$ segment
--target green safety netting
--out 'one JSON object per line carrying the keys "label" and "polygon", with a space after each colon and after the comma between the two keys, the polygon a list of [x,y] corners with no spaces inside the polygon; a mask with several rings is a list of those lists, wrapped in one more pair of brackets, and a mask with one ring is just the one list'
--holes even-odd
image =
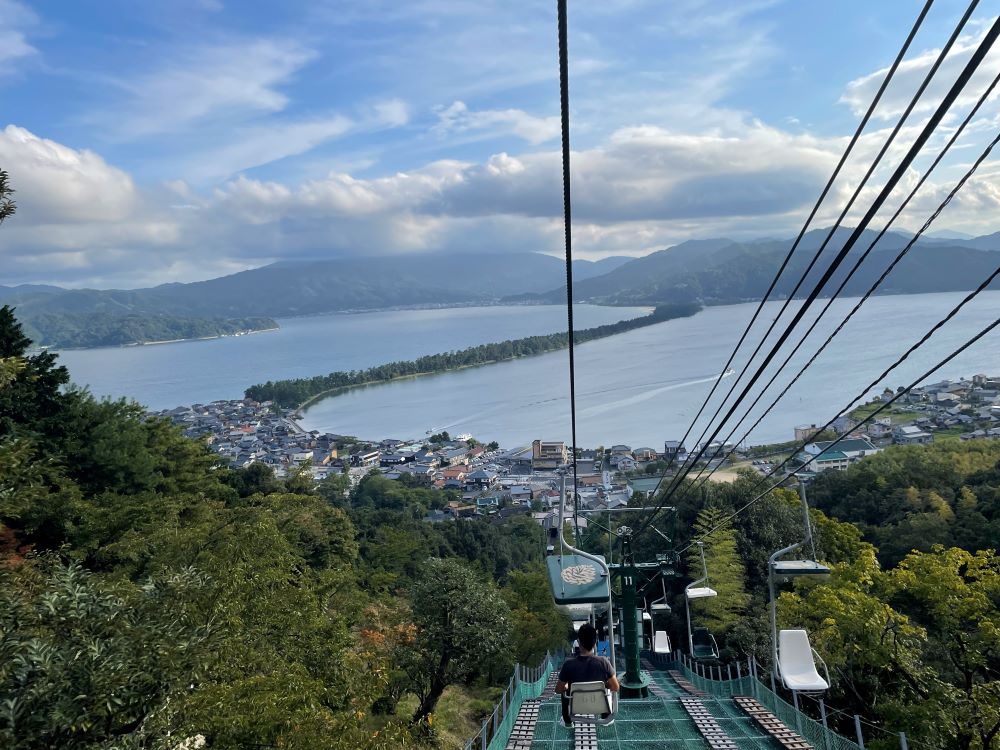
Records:
{"label": "green safety netting", "polygon": [[[692,684],[708,693],[719,696],[748,695],[754,697],[784,723],[797,732],[818,750],[860,750],[860,746],[855,742],[834,732],[794,707],[753,677],[749,676],[733,680],[712,680],[701,677],[685,666],[680,664],[678,667]],[[738,707],[733,706],[733,710],[739,711]]]}
{"label": "green safety netting", "polygon": [[[741,678],[720,680],[706,679],[680,662],[661,660],[649,674],[652,681],[666,694],[667,700],[655,696],[620,701],[615,724],[597,728],[598,747],[625,750],[704,748],[706,744],[679,701],[673,700],[685,694],[667,673],[668,669],[677,669],[695,686],[709,694],[703,702],[719,725],[741,750],[775,750],[781,747],[732,701],[732,695],[746,695],[754,697],[787,725],[798,732],[818,750],[860,750],[858,744],[833,732],[787,703],[754,677],[744,674]],[[551,675],[562,664],[562,657],[549,656],[535,669],[519,668],[502,699],[476,736],[467,742],[465,750],[505,750],[517,714],[524,700],[540,698]],[[531,748],[535,750],[570,750],[573,746],[573,732],[562,725],[559,699],[554,697],[541,704]]]}
{"label": "green safety netting", "polygon": [[550,656],[545,658],[539,667],[533,668],[518,667],[507,689],[491,715],[483,724],[478,734],[466,743],[466,750],[503,750],[510,736],[517,713],[525,700],[539,698],[543,692],[551,674],[561,666],[563,656]]}

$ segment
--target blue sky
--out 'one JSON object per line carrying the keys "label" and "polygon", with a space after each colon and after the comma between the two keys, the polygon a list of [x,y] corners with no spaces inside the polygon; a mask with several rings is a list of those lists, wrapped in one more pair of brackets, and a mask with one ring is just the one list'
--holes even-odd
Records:
{"label": "blue sky", "polygon": [[[561,241],[554,1],[475,0],[228,2],[224,0],[38,0],[0,0],[0,162],[18,189],[19,214],[0,230],[0,283],[51,282],[75,286],[132,286],[205,278],[279,260],[375,253],[559,251]],[[797,230],[922,3],[614,0],[571,3],[570,32],[576,243],[582,257],[646,253],[692,237],[788,235]],[[959,16],[965,4],[938,0],[834,197],[846,196]],[[996,104],[989,104],[952,161],[928,185],[902,225],[917,226],[996,127]],[[939,225],[976,234],[997,230],[990,217],[1000,199],[989,168]],[[962,63],[995,7],[977,15],[941,77]],[[993,56],[969,90],[976,94],[1000,68]],[[904,144],[927,110],[921,106],[901,135]],[[835,216],[834,200],[821,217]]]}

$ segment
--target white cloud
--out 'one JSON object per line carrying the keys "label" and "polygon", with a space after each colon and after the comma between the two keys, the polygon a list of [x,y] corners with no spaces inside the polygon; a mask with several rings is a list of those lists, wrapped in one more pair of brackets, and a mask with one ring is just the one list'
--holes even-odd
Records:
{"label": "white cloud", "polygon": [[236,127],[228,134],[224,144],[199,153],[190,160],[186,172],[188,177],[197,182],[228,178],[237,173],[293,156],[304,154],[324,143],[343,136],[404,126],[408,121],[408,109],[406,103],[397,99],[391,99],[363,108],[357,119],[338,114],[312,119],[273,122],[266,125]]}
{"label": "white cloud", "polygon": [[39,54],[38,50],[28,42],[26,32],[38,23],[38,18],[28,7],[15,0],[0,0],[0,77],[14,69],[15,63]]}
{"label": "white cloud", "polygon": [[[901,62],[875,112],[875,117],[885,120],[897,119],[908,105],[942,50],[938,48],[923,51]],[[913,110],[918,114],[925,114],[936,108],[980,44],[987,30],[986,24],[970,24],[971,27],[981,26],[980,30],[961,35],[947,55]],[[848,82],[839,102],[848,105],[853,114],[860,117],[867,109],[888,71],[886,67]],[[1000,51],[995,46],[987,55],[956,101],[955,107],[970,105],[980,97],[992,79],[1000,73]],[[990,100],[996,99],[999,94],[995,91]]]}
{"label": "white cloud", "polygon": [[435,130],[441,136],[479,131],[483,136],[493,136],[505,134],[512,134],[534,145],[542,143],[560,136],[560,121],[558,116],[542,117],[533,116],[520,109],[486,110],[474,111],[469,109],[463,101],[456,101],[449,106],[436,109],[438,120]]}
{"label": "white cloud", "polygon": [[9,124],[0,134],[0,161],[18,191],[19,219],[54,224],[80,222],[116,222],[128,217],[134,208],[137,198],[136,189],[130,176],[123,171],[109,165],[93,151],[73,149],[53,141],[41,138],[23,128]]}
{"label": "white cloud", "polygon": [[296,72],[317,56],[314,51],[293,40],[251,39],[175,51],[176,61],[132,79],[120,81],[119,85],[126,93],[125,101],[118,107],[93,117],[107,126],[120,137],[137,138],[178,131],[209,119],[227,116],[279,112],[288,105],[288,97],[277,89],[289,81]]}
{"label": "white cloud", "polygon": [[379,102],[373,105],[374,121],[387,127],[400,127],[407,124],[409,120],[409,112],[407,104],[399,99],[391,99],[385,101]]}
{"label": "white cloud", "polygon": [[238,172],[306,152],[326,141],[341,136],[350,131],[354,124],[349,118],[339,115],[334,115],[326,118],[242,129],[233,132],[227,144],[204,153],[193,159],[187,176],[194,181],[202,181],[212,178],[226,178]]}
{"label": "white cloud", "polygon": [[[327,258],[356,253],[416,253],[429,250],[558,252],[561,239],[561,158],[556,148],[530,153],[498,153],[483,161],[438,160],[412,170],[365,179],[342,171],[298,182],[266,181],[239,175],[205,194],[180,179],[141,189],[125,173],[92,152],[72,149],[11,125],[0,133],[0,159],[18,190],[19,212],[3,229],[0,260],[5,282],[34,280],[127,285],[167,279],[188,280],[286,258]],[[784,131],[753,120],[708,132],[676,132],[653,126],[623,127],[596,146],[573,152],[573,185],[576,246],[582,257],[648,252],[691,237],[782,235],[796,230],[844,146],[844,140]],[[988,217],[1000,209],[994,174],[986,171],[957,198],[937,226],[987,231]],[[919,224],[952,183],[947,170],[932,181],[899,226]],[[841,202],[885,134],[875,131],[860,141],[857,160],[835,192]],[[334,120],[284,133],[301,148],[346,126]],[[818,223],[829,223],[837,201],[833,199]],[[865,202],[879,188],[867,188]]]}

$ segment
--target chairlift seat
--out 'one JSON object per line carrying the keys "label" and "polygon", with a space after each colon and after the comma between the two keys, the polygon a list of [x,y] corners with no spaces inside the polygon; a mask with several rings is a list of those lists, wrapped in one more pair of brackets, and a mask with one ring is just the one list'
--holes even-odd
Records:
{"label": "chairlift seat", "polygon": [[613,713],[611,692],[602,681],[590,681],[570,684],[569,697],[570,704],[569,709],[570,718],[573,723],[609,724],[613,719]]}
{"label": "chairlift seat", "polygon": [[609,578],[600,564],[591,559],[578,555],[561,555],[556,554],[546,557],[547,571],[554,600],[557,605],[571,605],[607,603],[609,598]]}
{"label": "chairlift seat", "polygon": [[693,629],[691,638],[692,642],[692,657],[697,660],[710,659],[715,659],[719,657],[719,652],[716,640],[713,634],[707,628],[701,627]]}
{"label": "chairlift seat", "polygon": [[673,611],[670,605],[664,602],[653,602],[649,608],[652,613],[667,612]]}
{"label": "chairlift seat", "polygon": [[669,637],[666,632],[661,630],[662,631],[655,631],[654,637],[653,652],[657,654],[668,654],[672,652],[671,643]]}
{"label": "chairlift seat", "polygon": [[777,560],[772,565],[775,575],[780,577],[785,576],[816,575],[828,575],[830,572],[830,568],[812,560]]}
{"label": "chairlift seat", "polygon": [[781,630],[779,634],[778,653],[778,661],[779,673],[783,683],[787,689],[802,692],[821,692],[829,689],[829,681],[819,674],[806,630]]}
{"label": "chairlift seat", "polygon": [[715,597],[718,595],[717,591],[709,587],[693,587],[685,589],[685,594],[689,600]]}

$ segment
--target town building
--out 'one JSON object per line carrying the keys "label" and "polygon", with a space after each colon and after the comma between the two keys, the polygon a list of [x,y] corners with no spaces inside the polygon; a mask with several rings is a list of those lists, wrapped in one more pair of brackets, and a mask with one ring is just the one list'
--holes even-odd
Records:
{"label": "town building", "polygon": [[532,471],[551,471],[566,463],[568,458],[567,450],[564,441],[542,441],[537,439],[532,442],[531,467]]}

